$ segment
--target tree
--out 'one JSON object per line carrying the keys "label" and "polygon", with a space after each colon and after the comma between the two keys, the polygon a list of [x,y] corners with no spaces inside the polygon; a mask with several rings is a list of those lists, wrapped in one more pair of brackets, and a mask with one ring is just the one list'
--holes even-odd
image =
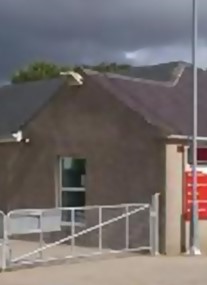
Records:
{"label": "tree", "polygon": [[[44,79],[54,78],[59,76],[61,71],[67,71],[72,70],[72,66],[59,66],[53,63],[46,62],[42,61],[38,61],[31,64],[25,68],[21,69],[15,73],[11,76],[11,82],[14,83],[19,83],[29,81],[34,81]],[[106,63],[104,62],[94,66],[89,65],[77,66],[74,67],[74,70],[79,70],[82,66],[82,68],[86,68],[94,70],[101,72],[107,72],[118,73],[121,71],[125,71],[129,69],[130,65],[121,64],[113,63]]]}
{"label": "tree", "polygon": [[18,83],[28,81],[34,81],[44,79],[54,78],[59,76],[61,71],[71,70],[71,67],[63,67],[47,62],[39,61],[31,64],[27,67],[23,69],[21,69],[14,74],[12,75],[11,80],[12,83]]}
{"label": "tree", "polygon": [[97,65],[92,66],[86,65],[82,66],[86,68],[95,70],[99,72],[110,72],[114,73],[127,70],[130,68],[130,65],[124,64],[118,64],[114,62],[110,63],[103,62]]}

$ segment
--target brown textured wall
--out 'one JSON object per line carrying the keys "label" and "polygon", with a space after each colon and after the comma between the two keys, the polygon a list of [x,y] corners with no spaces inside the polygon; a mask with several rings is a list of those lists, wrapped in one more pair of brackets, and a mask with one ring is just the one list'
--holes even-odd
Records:
{"label": "brown textured wall", "polygon": [[1,186],[0,195],[0,208],[6,211],[17,208],[55,207],[55,195],[58,191],[57,170],[57,155],[84,157],[87,159],[86,201],[88,205],[97,204],[139,203],[143,202],[150,203],[152,193],[164,191],[164,142],[159,140],[157,130],[149,125],[137,114],[124,105],[97,85],[88,80],[82,87],[64,88],[38,116],[27,125],[24,132],[30,139],[30,143],[10,144],[0,144],[0,153],[1,159],[0,168]]}

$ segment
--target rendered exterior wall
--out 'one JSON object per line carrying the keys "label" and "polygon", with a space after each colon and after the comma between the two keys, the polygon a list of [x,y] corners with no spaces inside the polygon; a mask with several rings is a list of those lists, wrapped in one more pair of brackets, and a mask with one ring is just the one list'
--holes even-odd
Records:
{"label": "rendered exterior wall", "polygon": [[166,194],[165,198],[166,206],[165,204],[166,210],[166,219],[165,232],[166,236],[165,243],[165,250],[167,255],[176,254],[180,254],[181,250],[181,232],[182,210],[182,196],[183,182],[184,160],[184,152],[178,150],[178,144],[174,143],[170,144],[166,144]]}
{"label": "rendered exterior wall", "polygon": [[[166,214],[165,237],[165,250],[166,254],[171,255],[175,255],[187,252],[189,248],[189,242],[190,238],[189,233],[190,224],[189,221],[185,221],[183,217],[182,206],[183,200],[185,197],[185,189],[184,172],[188,169],[189,171],[189,166],[187,163],[187,149],[186,142],[181,142],[177,141],[166,144],[166,198],[165,196],[166,204]],[[202,253],[207,253],[207,221],[203,220],[199,220],[199,236],[200,248]],[[183,145],[183,152],[179,152],[178,148]]]}
{"label": "rendered exterior wall", "polygon": [[[140,203],[150,203],[151,195],[164,189],[164,175],[165,155],[164,144],[159,138],[158,131],[145,121],[136,113],[124,105],[103,89],[88,80],[82,87],[64,88],[57,95],[24,129],[24,133],[31,141],[27,144],[23,143],[15,144],[0,144],[0,156],[4,158],[0,164],[1,189],[0,194],[0,208],[6,212],[18,208],[48,208],[57,206],[59,194],[58,156],[69,156],[87,158],[86,199],[86,205],[103,204]],[[141,243],[148,243],[148,217],[146,216],[139,224],[139,228]],[[117,243],[117,233],[111,233],[109,242]]]}

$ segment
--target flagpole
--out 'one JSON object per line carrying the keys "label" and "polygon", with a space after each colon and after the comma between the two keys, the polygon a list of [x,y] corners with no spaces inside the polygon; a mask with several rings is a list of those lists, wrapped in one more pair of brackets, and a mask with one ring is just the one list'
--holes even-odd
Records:
{"label": "flagpole", "polygon": [[192,25],[193,23],[192,30],[192,52],[193,74],[193,127],[192,150],[193,157],[192,172],[193,183],[192,188],[192,204],[191,211],[190,232],[190,255],[200,255],[201,253],[199,246],[199,238],[198,227],[199,219],[198,212],[197,189],[197,148],[198,126],[198,87],[197,64],[197,52],[198,30],[198,21],[197,0],[192,0],[192,13],[193,11],[192,20],[193,18]]}

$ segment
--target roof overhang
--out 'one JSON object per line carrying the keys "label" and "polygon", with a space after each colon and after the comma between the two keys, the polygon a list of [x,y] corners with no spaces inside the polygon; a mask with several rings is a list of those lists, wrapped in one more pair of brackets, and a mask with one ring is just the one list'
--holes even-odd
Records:
{"label": "roof overhang", "polygon": [[[193,139],[193,137],[192,136],[180,135],[171,135],[167,136],[167,139],[176,140],[188,141],[192,141]],[[206,142],[207,144],[207,137],[199,136],[197,138],[198,143],[199,142]]]}
{"label": "roof overhang", "polygon": [[12,135],[4,136],[0,137],[0,143],[4,143],[17,142],[21,142],[23,140],[23,136],[22,131],[19,131],[15,133],[10,134]]}

